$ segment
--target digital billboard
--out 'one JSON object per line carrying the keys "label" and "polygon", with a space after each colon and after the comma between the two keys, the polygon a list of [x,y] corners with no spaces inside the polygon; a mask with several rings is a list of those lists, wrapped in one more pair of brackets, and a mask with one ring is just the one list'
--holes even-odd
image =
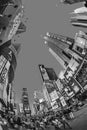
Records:
{"label": "digital billboard", "polygon": [[3,68],[5,65],[7,61],[5,57],[2,55],[0,57],[0,73],[1,73]]}
{"label": "digital billboard", "polygon": [[8,60],[0,75],[0,83],[4,84],[6,79],[7,74],[10,66],[10,62]]}
{"label": "digital billboard", "polygon": [[74,74],[70,67],[69,66],[64,74],[64,77],[69,81],[73,75]]}
{"label": "digital billboard", "polygon": [[81,86],[77,83],[75,79],[72,77],[70,81],[69,80],[69,85],[75,93],[77,93],[81,90]]}
{"label": "digital billboard", "polygon": [[68,97],[73,97],[75,95],[71,88],[69,87],[71,86],[66,86],[66,88],[64,89]]}
{"label": "digital billboard", "polygon": [[71,76],[72,78],[78,69],[80,64],[73,58],[70,60],[70,62],[64,74],[64,76],[68,82],[69,81],[71,80]]}
{"label": "digital billboard", "polygon": [[77,81],[82,87],[82,88],[86,88],[85,87],[87,84],[87,60],[84,60],[78,72],[76,73],[75,78]]}
{"label": "digital billboard", "polygon": [[58,104],[57,101],[52,101],[54,102],[51,102],[52,109],[57,109],[58,108]]}
{"label": "digital billboard", "polygon": [[9,33],[8,38],[9,41],[16,33],[19,26],[21,22],[21,19],[23,15],[23,9],[21,12],[17,14],[17,15],[14,19],[13,23],[14,23],[12,28]]}

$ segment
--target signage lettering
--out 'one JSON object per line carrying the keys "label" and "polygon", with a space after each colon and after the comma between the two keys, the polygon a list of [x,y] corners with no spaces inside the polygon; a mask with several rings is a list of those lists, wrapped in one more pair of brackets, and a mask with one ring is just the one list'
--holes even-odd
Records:
{"label": "signage lettering", "polygon": [[13,34],[14,36],[21,22],[21,18],[23,15],[22,11],[21,13],[18,14],[15,18],[13,22],[14,22],[13,26],[9,34],[8,39],[9,41],[13,36]]}

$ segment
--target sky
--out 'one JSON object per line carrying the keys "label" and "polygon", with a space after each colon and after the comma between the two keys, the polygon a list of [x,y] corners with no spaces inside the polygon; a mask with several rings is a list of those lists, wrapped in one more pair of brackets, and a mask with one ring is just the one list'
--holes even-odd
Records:
{"label": "sky", "polygon": [[25,9],[25,17],[28,17],[27,26],[27,31],[18,38],[16,36],[16,42],[21,43],[21,50],[18,57],[18,63],[15,75],[14,84],[14,89],[16,93],[16,101],[19,102],[21,98],[22,90],[23,87],[26,87],[28,90],[30,104],[32,104],[33,98],[33,92],[36,90],[41,90],[42,86],[42,81],[38,66],[38,64],[43,64],[48,67],[53,67],[57,74],[58,75],[60,71],[62,68],[58,62],[56,60],[50,53],[48,50],[47,46],[44,43],[44,41],[42,37],[45,36],[46,32],[51,32],[60,34],[72,37],[74,37],[76,32],[78,32],[78,30],[82,30],[83,32],[83,29],[81,28],[72,27],[72,26],[69,21],[71,15],[68,13],[73,12],[74,8],[75,9],[82,6],[82,4],[80,3],[72,5],[66,5],[62,4],[57,0],[23,0],[23,4]]}

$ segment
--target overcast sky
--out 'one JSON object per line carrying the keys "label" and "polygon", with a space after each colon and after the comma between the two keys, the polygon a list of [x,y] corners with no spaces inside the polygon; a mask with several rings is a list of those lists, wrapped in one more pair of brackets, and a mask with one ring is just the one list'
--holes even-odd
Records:
{"label": "overcast sky", "polygon": [[43,64],[48,67],[53,67],[57,73],[58,74],[62,68],[60,65],[53,56],[49,53],[48,49],[44,43],[44,42],[41,36],[43,36],[47,33],[45,32],[50,32],[62,34],[67,36],[71,36],[74,37],[76,32],[80,29],[82,30],[83,29],[79,28],[72,27],[69,21],[71,15],[69,13],[73,11],[75,8],[80,7],[83,5],[81,4],[67,5],[61,4],[57,1],[59,0],[23,0],[23,4],[24,3],[26,17],[30,18],[29,19],[27,25],[27,32],[22,35],[21,35],[19,39],[16,39],[16,42],[20,42],[22,44],[22,48],[19,54],[18,61],[18,65],[16,70],[15,79],[15,88],[14,86],[16,93],[16,99],[18,102],[21,98],[22,90],[23,87],[27,87],[28,89],[29,98],[30,102],[32,102],[34,89],[35,90],[40,90],[42,87],[42,83],[41,76],[39,71],[38,64]]}

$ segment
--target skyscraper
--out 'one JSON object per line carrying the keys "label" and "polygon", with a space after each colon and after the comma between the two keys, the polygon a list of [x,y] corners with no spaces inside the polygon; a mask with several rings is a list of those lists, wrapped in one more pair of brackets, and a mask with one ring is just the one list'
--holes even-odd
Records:
{"label": "skyscraper", "polygon": [[58,81],[58,77],[55,72],[53,68],[48,68],[41,64],[39,64],[39,68],[43,82],[43,87],[42,88],[45,99],[48,105],[49,110],[50,109],[53,108],[51,109],[55,109],[59,107],[61,107],[57,104],[61,101],[57,100],[59,101],[56,100],[59,99],[58,92],[57,94],[58,88],[56,84],[57,79]]}
{"label": "skyscraper", "polygon": [[45,45],[46,43],[47,45],[49,49],[49,50],[54,57],[59,61],[63,68],[67,68],[66,67],[68,64],[72,56],[69,52],[69,50],[73,47],[74,41],[74,39],[72,38],[60,35],[51,33],[47,33],[45,37],[44,36],[45,41]]}

